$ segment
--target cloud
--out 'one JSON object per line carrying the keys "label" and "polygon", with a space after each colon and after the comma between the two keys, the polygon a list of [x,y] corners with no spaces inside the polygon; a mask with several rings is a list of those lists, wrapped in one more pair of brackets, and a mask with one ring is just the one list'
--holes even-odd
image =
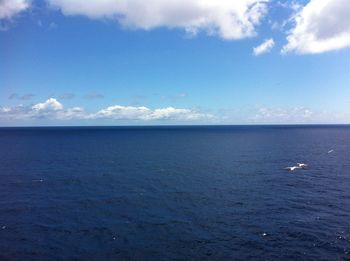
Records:
{"label": "cloud", "polygon": [[13,107],[0,107],[0,119],[11,120],[18,120],[39,119],[69,119],[83,117],[84,113],[83,109],[77,107],[71,108],[65,110],[63,105],[54,98],[50,98],[43,103],[39,103],[31,106],[25,106],[21,105]]}
{"label": "cloud", "polygon": [[270,52],[273,47],[274,47],[275,43],[273,39],[271,37],[270,39],[266,39],[263,43],[258,46],[254,48],[253,49],[253,55],[258,56],[262,54]]}
{"label": "cloud", "polygon": [[193,34],[203,31],[211,35],[218,35],[225,39],[239,39],[254,36],[256,27],[267,13],[267,4],[268,0],[241,0],[237,1],[217,0],[130,0],[126,1],[104,0],[91,0],[87,1],[83,0],[46,0],[51,6],[61,10],[64,15],[81,15],[86,16],[92,19],[111,19],[116,20],[122,25],[127,28],[132,28],[148,30],[159,27],[176,28],[184,29],[187,32]]}
{"label": "cloud", "polygon": [[129,106],[114,105],[98,111],[94,113],[88,113],[82,108],[76,107],[65,109],[63,105],[54,98],[50,98],[42,103],[40,103],[30,106],[0,107],[0,119],[13,120],[29,120],[33,119],[48,120],[120,120],[143,121],[194,121],[210,119],[214,116],[189,109],[181,109],[170,107],[165,108],[151,109],[143,106],[139,107]]}
{"label": "cloud", "polygon": [[283,47],[281,52],[285,54],[286,53],[293,52],[301,54],[312,54],[321,53],[333,50],[341,49],[346,47],[350,47],[350,0],[311,0],[307,5],[302,8],[296,14],[293,18],[295,25],[289,32],[287,36],[288,43]]}
{"label": "cloud", "polygon": [[48,30],[53,30],[57,28],[58,27],[56,23],[55,22],[51,22],[48,27],[50,29]]}
{"label": "cloud", "polygon": [[258,108],[255,114],[252,118],[253,121],[262,122],[273,122],[278,123],[282,122],[286,123],[291,122],[295,123],[296,122],[304,122],[310,120],[314,113],[309,109],[304,107],[281,108],[261,107],[259,108]]}
{"label": "cloud", "polygon": [[21,12],[22,12],[29,8],[30,4],[30,1],[28,0],[0,0],[0,19],[10,19]]}
{"label": "cloud", "polygon": [[215,116],[215,122],[222,124],[297,124],[339,124],[350,123],[350,113],[330,110],[331,109],[323,110],[302,106],[284,106],[280,107],[259,105],[261,106],[245,106],[233,108],[220,109],[220,110],[212,112]]}
{"label": "cloud", "polygon": [[187,97],[187,93],[179,93],[174,96],[177,98],[183,98]]}
{"label": "cloud", "polygon": [[183,121],[194,120],[207,119],[211,117],[211,115],[204,114],[187,109],[178,109],[171,107],[156,109],[152,110],[146,107],[142,106],[143,107],[125,106],[115,105],[99,111],[95,114],[90,115],[89,117],[95,119],[113,119],[122,120],[120,119],[129,120],[140,120],[144,121],[161,120],[178,120]]}
{"label": "cloud", "polygon": [[290,9],[296,11],[297,11],[302,8],[302,7],[301,3],[300,3],[295,0],[291,0],[293,1],[281,2],[283,1],[278,1],[275,5],[286,9]]}
{"label": "cloud", "polygon": [[350,113],[341,113],[328,110],[314,110],[310,108],[301,106],[297,107],[269,107],[263,106],[254,109],[251,113],[250,121],[254,123],[267,124],[320,124],[345,123],[350,122]]}
{"label": "cloud", "polygon": [[176,102],[183,99],[188,97],[188,94],[184,92],[180,92],[182,93],[178,93],[171,95],[164,95],[160,97],[161,99],[165,101]]}
{"label": "cloud", "polygon": [[133,95],[131,100],[130,105],[136,106],[146,103],[148,101],[148,97],[144,95],[136,94],[138,95]]}
{"label": "cloud", "polygon": [[8,98],[8,99],[13,100],[28,100],[32,99],[35,95],[30,93],[22,95],[20,95],[16,93],[12,93]]}
{"label": "cloud", "polygon": [[116,122],[127,123],[134,122],[140,124],[144,123],[148,124],[171,123],[204,123],[231,124],[235,123],[242,124],[313,124],[350,123],[350,113],[342,113],[326,110],[315,110],[305,107],[272,107],[264,106],[254,107],[250,106],[233,109],[223,109],[216,111],[208,111],[180,108],[169,107],[152,109],[144,106],[131,106],[113,105],[94,112],[88,112],[80,107],[65,108],[64,105],[54,98],[51,98],[46,101],[29,106],[22,105],[10,107],[0,107],[0,122],[2,125],[7,124],[23,124],[28,121],[39,124],[51,122],[59,125],[60,123],[67,124],[69,121],[75,124],[94,124],[105,123],[112,124]]}
{"label": "cloud", "polygon": [[59,97],[59,99],[68,100],[74,99],[76,95],[73,93],[65,93]]}
{"label": "cloud", "polygon": [[55,111],[61,110],[63,109],[63,105],[55,99],[53,98],[49,98],[49,99],[42,103],[39,103],[33,106],[32,107],[33,110],[38,111],[52,110]]}
{"label": "cloud", "polygon": [[86,99],[93,100],[99,99],[103,99],[104,97],[104,95],[95,93],[90,93],[92,94],[87,94],[83,97]]}

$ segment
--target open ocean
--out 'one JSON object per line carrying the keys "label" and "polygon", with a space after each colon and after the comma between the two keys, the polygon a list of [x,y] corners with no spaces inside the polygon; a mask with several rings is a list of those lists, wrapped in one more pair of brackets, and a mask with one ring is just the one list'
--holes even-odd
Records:
{"label": "open ocean", "polygon": [[[210,126],[182,127],[68,127],[46,128],[0,128],[0,260],[262,260],[350,260],[350,126],[339,126]],[[308,163],[309,169],[290,172],[283,169],[299,162]]]}

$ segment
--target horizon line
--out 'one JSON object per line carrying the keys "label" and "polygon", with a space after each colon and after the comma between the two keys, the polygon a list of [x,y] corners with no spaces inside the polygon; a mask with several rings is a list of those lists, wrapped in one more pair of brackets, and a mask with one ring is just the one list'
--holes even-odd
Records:
{"label": "horizon line", "polygon": [[178,124],[156,125],[40,125],[36,126],[32,125],[12,126],[0,126],[0,129],[11,128],[119,128],[119,127],[123,128],[134,127],[132,128],[145,127],[202,127],[247,127],[251,126],[251,127],[255,126],[260,127],[278,126],[282,127],[305,126],[349,126],[350,128],[350,123],[296,123],[292,124],[276,123],[271,123],[267,124],[187,124],[189,125],[183,124]]}

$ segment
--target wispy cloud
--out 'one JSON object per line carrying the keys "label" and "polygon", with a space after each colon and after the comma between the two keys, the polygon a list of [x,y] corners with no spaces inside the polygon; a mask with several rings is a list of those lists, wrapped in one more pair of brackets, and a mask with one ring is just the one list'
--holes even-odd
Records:
{"label": "wispy cloud", "polygon": [[56,23],[55,22],[51,22],[48,26],[49,30],[53,30],[57,28],[58,27]]}
{"label": "wispy cloud", "polygon": [[215,122],[221,124],[329,124],[350,123],[350,113],[347,113],[329,110],[321,110],[304,106],[283,106],[279,107],[275,106],[265,106],[261,105],[249,106],[245,106],[234,108],[224,108],[216,111],[212,111],[211,114],[215,115]]}
{"label": "wispy cloud", "polygon": [[104,95],[96,93],[92,93],[84,95],[84,98],[90,100],[103,99],[104,97]]}
{"label": "wispy cloud", "polygon": [[253,55],[258,56],[263,54],[266,53],[270,52],[271,50],[275,45],[275,43],[273,39],[271,38],[269,39],[267,39],[262,43],[258,46],[254,48],[253,49]]}
{"label": "wispy cloud", "polygon": [[137,106],[138,106],[145,103],[148,99],[148,96],[144,95],[143,95],[137,94],[139,95],[133,95],[131,98],[131,100],[130,105]]}
{"label": "wispy cloud", "polygon": [[59,97],[59,99],[64,100],[70,100],[75,98],[77,96],[73,93],[65,93]]}
{"label": "wispy cloud", "polygon": [[287,124],[320,123],[339,123],[350,122],[350,114],[336,112],[324,110],[316,110],[306,107],[301,106],[295,107],[273,107],[261,106],[256,108],[251,112],[250,121],[254,123],[279,124]]}
{"label": "wispy cloud", "polygon": [[161,96],[161,99],[167,101],[176,102],[189,96],[188,95],[188,94],[184,92],[179,93],[170,95],[165,95]]}
{"label": "wispy cloud", "polygon": [[29,100],[33,98],[34,96],[35,98],[35,95],[30,93],[22,95],[16,94],[18,93],[15,93],[11,94],[8,98],[8,99],[13,100]]}

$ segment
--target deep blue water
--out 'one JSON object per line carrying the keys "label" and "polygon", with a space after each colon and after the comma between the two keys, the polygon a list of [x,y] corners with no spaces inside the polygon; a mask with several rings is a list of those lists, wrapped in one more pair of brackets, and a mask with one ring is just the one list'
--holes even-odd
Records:
{"label": "deep blue water", "polygon": [[[9,260],[212,260],[315,260],[350,260],[350,126],[223,126],[219,127],[133,127],[39,128],[0,128],[0,259]],[[310,169],[288,172],[282,168],[304,161]]]}

